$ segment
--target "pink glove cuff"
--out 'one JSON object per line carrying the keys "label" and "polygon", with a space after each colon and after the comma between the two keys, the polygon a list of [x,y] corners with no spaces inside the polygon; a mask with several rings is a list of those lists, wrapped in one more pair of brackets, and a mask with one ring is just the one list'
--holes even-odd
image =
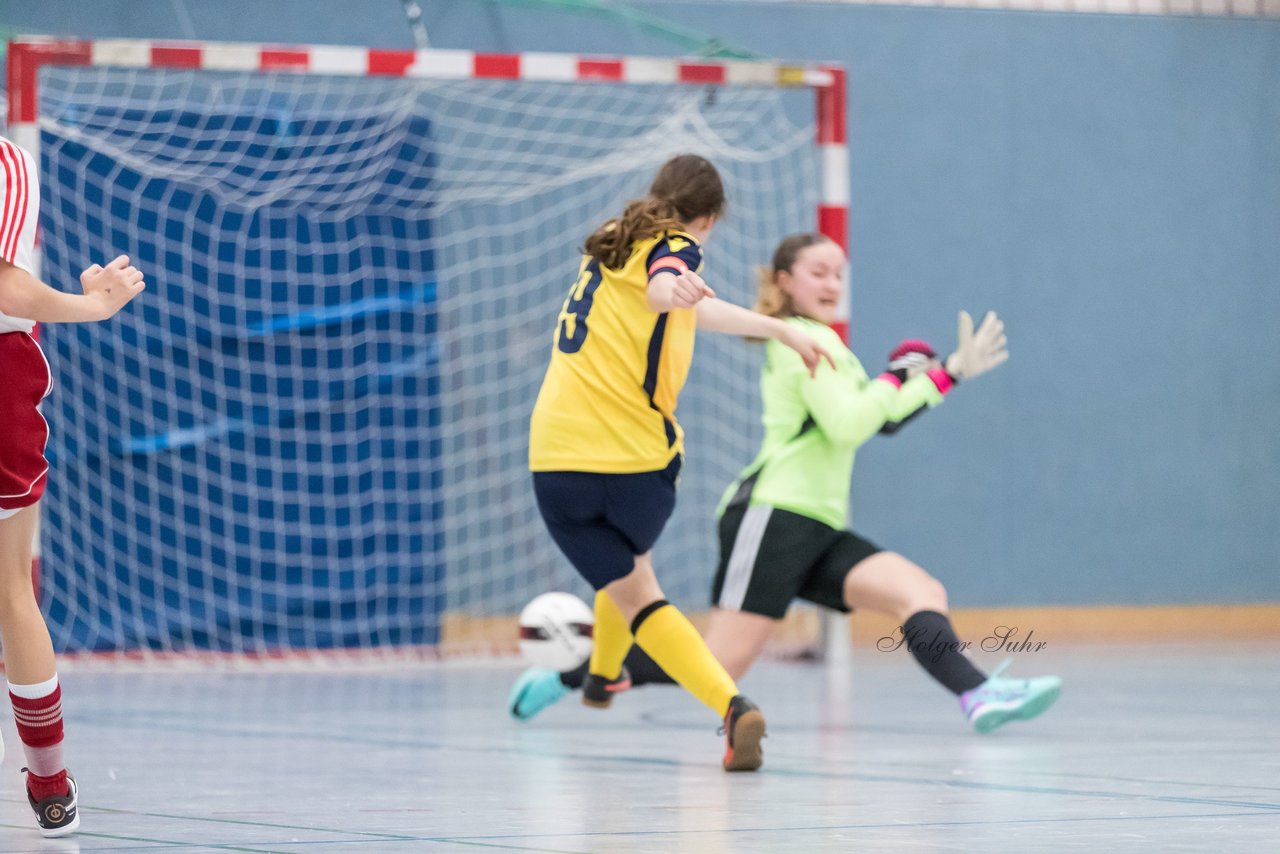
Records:
{"label": "pink glove cuff", "polygon": [[945,395],[954,387],[954,383],[951,377],[944,368],[939,367],[929,370],[926,374],[930,379],[941,394]]}
{"label": "pink glove cuff", "polygon": [[896,389],[901,389],[902,381],[897,376],[890,372],[885,372],[878,376],[876,379],[889,383]]}

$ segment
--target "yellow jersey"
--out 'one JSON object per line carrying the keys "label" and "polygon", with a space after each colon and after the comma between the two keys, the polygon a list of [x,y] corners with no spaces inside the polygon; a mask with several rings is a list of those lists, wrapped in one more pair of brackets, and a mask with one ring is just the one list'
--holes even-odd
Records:
{"label": "yellow jersey", "polygon": [[617,270],[604,267],[590,256],[583,256],[578,276],[559,313],[549,365],[532,414],[530,436],[530,470],[629,473],[663,470],[683,448],[683,433],[674,416],[678,395],[686,380],[693,354],[696,324],[694,309],[675,309],[656,315],[646,304],[649,278],[661,272],[701,271],[702,255],[698,241],[684,232],[670,232],[634,243],[625,265]]}

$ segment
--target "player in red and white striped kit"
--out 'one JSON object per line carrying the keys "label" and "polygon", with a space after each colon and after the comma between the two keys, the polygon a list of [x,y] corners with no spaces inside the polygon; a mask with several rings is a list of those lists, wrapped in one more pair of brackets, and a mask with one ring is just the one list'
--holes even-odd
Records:
{"label": "player in red and white striped kit", "polygon": [[35,160],[29,153],[0,136],[0,635],[9,693],[27,761],[27,793],[43,835],[51,837],[72,833],[79,824],[75,780],[68,776],[62,755],[63,725],[60,691],[51,639],[34,594],[31,571],[33,539],[38,513],[37,505],[49,474],[44,452],[49,429],[36,406],[51,388],[50,368],[32,334],[36,322],[85,322],[109,319],[144,288],[143,275],[122,255],[105,266],[93,265],[81,273],[82,295],[70,294],[53,289],[33,276],[39,197]]}

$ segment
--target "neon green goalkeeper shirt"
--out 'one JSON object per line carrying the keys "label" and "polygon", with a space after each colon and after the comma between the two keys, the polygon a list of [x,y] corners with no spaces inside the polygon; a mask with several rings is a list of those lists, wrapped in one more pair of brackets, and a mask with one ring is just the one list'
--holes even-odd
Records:
{"label": "neon green goalkeeper shirt", "polygon": [[716,514],[721,516],[729,505],[747,501],[751,505],[773,506],[817,520],[839,530],[847,525],[850,484],[856,450],[887,423],[901,421],[924,406],[934,407],[944,398],[928,375],[921,374],[903,383],[900,388],[886,380],[870,379],[859,361],[828,326],[806,318],[793,317],[787,320],[820,342],[833,356],[838,367],[834,370],[824,361],[812,378],[798,353],[774,340],[767,341],[762,380],[764,440],[758,456],[725,491]]}

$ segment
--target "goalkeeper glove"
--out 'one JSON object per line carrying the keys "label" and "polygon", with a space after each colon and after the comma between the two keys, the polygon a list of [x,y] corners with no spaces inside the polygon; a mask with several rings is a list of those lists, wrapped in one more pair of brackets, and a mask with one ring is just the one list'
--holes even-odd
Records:
{"label": "goalkeeper glove", "polygon": [[888,372],[894,374],[902,382],[939,365],[936,361],[938,355],[927,341],[914,339],[905,339],[890,354]]}
{"label": "goalkeeper glove", "polygon": [[954,380],[943,368],[937,358],[937,354],[928,342],[916,339],[905,339],[889,354],[890,362],[888,370],[879,377],[898,387],[908,380],[922,373],[927,374],[941,393],[946,394],[954,384]]}
{"label": "goalkeeper glove", "polygon": [[[927,373],[944,394],[951,386],[950,380],[946,375],[937,359],[937,354],[927,342],[915,339],[905,339],[890,354],[889,369],[879,377],[899,387],[902,383],[922,373]],[[885,421],[879,432],[885,435],[893,435],[907,423],[920,415],[928,406],[922,406],[898,421]]]}
{"label": "goalkeeper glove", "polygon": [[1004,333],[1004,324],[993,311],[989,311],[975,333],[972,317],[965,311],[960,311],[958,319],[958,341],[956,349],[946,360],[946,371],[953,381],[967,380],[980,375],[1008,360],[1007,339]]}

